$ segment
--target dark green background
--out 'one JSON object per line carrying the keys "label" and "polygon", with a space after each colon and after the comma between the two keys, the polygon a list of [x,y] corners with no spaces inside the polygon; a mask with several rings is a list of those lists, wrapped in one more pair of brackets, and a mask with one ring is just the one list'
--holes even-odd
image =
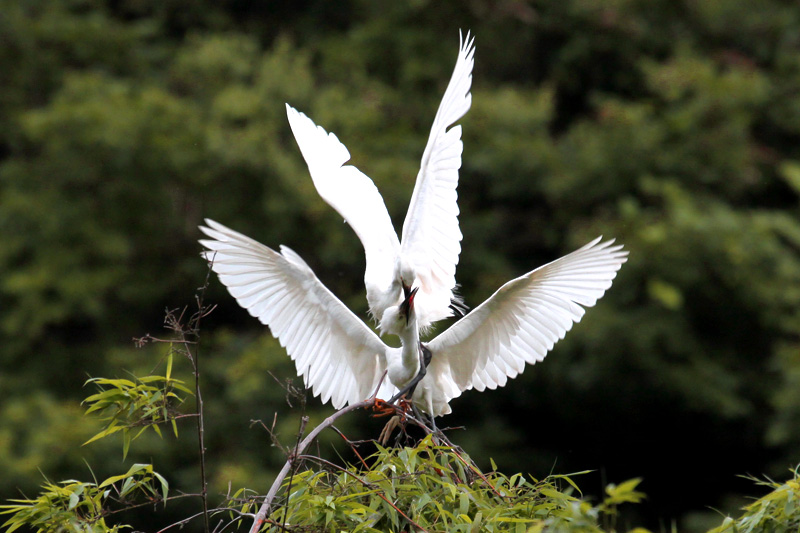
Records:
{"label": "dark green background", "polygon": [[[537,477],[592,468],[596,473],[578,480],[587,494],[597,494],[603,484],[640,476],[649,499],[624,524],[699,532],[722,519],[715,510],[734,513],[754,487],[737,474],[769,474],[782,479],[800,457],[800,7],[794,2],[594,0],[433,2],[196,0],[0,0],[0,498],[34,494],[43,479],[90,478],[85,457],[100,478],[124,472],[131,461],[151,461],[176,490],[197,490],[193,428],[183,425],[180,440],[142,437],[124,465],[117,440],[79,447],[100,425],[81,416],[82,383],[90,376],[122,377],[152,371],[167,347],[136,349],[130,339],[148,333],[160,336],[164,309],[190,304],[205,275],[196,226],[208,216],[274,247],[285,243],[300,253],[329,287],[364,319],[363,248],[349,227],[318,197],[285,119],[284,101],[307,113],[348,145],[354,164],[374,179],[400,229],[429,128],[456,59],[459,28],[477,35],[472,109],[462,121],[465,145],[459,190],[463,249],[457,275],[466,302],[474,307],[502,284],[603,234],[624,243],[631,256],[607,295],[544,361],[498,391],[464,393],[439,425],[466,426],[450,435],[487,469],[490,456],[504,472],[522,471]],[[212,495],[244,485],[264,493],[282,457],[251,419],[271,420],[276,410],[281,439],[290,444],[299,418],[267,371],[284,380],[295,373],[282,348],[213,280],[206,299],[220,307],[204,322],[202,358]],[[375,436],[383,423],[356,413],[343,428],[352,439]],[[169,505],[162,524],[198,509]],[[312,423],[332,410],[309,398]],[[154,529],[147,513],[131,519],[139,528]],[[190,380],[187,362],[175,369]]]}

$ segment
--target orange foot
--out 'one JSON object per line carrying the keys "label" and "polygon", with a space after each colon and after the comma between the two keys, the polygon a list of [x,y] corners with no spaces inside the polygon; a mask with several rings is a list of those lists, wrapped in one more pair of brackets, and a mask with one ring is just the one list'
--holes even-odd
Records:
{"label": "orange foot", "polygon": [[395,413],[396,409],[394,405],[388,404],[385,400],[375,398],[372,410],[376,413],[370,416],[375,417],[383,417],[391,415]]}
{"label": "orange foot", "polygon": [[394,430],[402,425],[406,424],[406,415],[411,409],[411,401],[401,398],[394,404],[390,404],[383,400],[379,399],[375,399],[372,409],[376,412],[372,417],[383,417],[393,415],[381,432],[378,441],[381,445],[385,446]]}
{"label": "orange foot", "polygon": [[404,398],[399,399],[396,404],[389,404],[384,400],[375,398],[372,408],[372,410],[376,412],[371,417],[383,417],[396,414],[399,414],[402,420],[405,421],[405,416],[408,411],[410,411],[411,403]]}

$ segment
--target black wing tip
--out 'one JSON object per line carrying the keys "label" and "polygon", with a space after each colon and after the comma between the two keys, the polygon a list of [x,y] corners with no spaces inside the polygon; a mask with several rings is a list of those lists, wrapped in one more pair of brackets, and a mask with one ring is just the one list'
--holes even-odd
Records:
{"label": "black wing tip", "polygon": [[458,299],[452,298],[450,302],[449,309],[453,311],[453,316],[458,318],[462,318],[467,315],[470,309],[462,300]]}

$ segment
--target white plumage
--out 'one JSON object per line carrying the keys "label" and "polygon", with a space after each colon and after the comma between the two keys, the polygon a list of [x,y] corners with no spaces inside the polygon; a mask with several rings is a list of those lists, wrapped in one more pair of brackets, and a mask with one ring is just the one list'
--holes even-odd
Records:
{"label": "white plumage", "polygon": [[348,150],[335,135],[314,124],[310,119],[287,104],[287,114],[291,128],[320,196],[338,212],[353,229],[361,241],[366,253],[365,283],[370,313],[382,325],[385,310],[403,300],[403,288],[420,287],[416,301],[419,327],[424,331],[431,323],[453,315],[450,301],[461,302],[454,292],[456,286],[455,273],[461,249],[460,244],[462,237],[458,224],[457,185],[463,147],[460,125],[452,126],[470,109],[474,43],[468,34],[461,42],[455,68],[435,118],[421,161],[420,168],[402,231],[402,242],[398,239],[380,193],[371,179],[352,165],[344,165],[351,158]]}
{"label": "white plumage", "polygon": [[[403,340],[403,348],[390,348],[323,285],[308,266],[295,252],[284,246],[279,253],[212,220],[206,220],[208,226],[200,229],[211,238],[199,241],[209,250],[205,254],[221,281],[248,312],[268,326],[296,364],[298,373],[314,394],[337,408],[366,399],[375,390],[386,369],[398,369],[396,382],[383,385],[377,397],[387,400],[417,374],[413,361],[418,357],[418,333],[414,306],[408,317],[402,316],[397,305],[388,309],[387,326]],[[416,388],[413,398],[416,406],[437,417],[451,412],[449,402],[468,389],[493,389],[522,372],[525,366],[543,360],[547,353],[606,291],[627,257],[621,246],[598,238],[578,250],[507,283],[483,303],[427,344],[433,356],[426,375]]]}

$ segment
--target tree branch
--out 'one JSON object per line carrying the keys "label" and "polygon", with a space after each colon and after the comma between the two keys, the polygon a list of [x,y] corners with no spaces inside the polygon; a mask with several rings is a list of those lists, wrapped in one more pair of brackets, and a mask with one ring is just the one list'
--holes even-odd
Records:
{"label": "tree branch", "polygon": [[322,423],[315,427],[303,441],[299,443],[282,468],[265,498],[255,517],[249,533],[257,533],[269,514],[275,497],[298,455],[302,454],[305,450],[316,438],[323,430],[329,427],[339,418],[347,413],[373,405],[374,399],[371,398],[366,400],[353,404],[341,409],[325,419]]}

